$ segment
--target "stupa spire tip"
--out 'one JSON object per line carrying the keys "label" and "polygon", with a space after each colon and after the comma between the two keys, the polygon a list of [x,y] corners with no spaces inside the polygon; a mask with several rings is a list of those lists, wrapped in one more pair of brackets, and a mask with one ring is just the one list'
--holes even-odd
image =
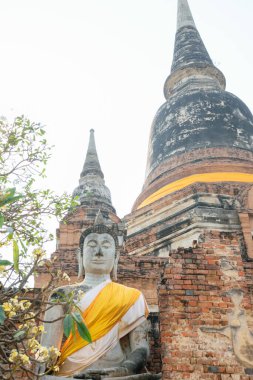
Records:
{"label": "stupa spire tip", "polygon": [[191,26],[195,28],[197,28],[196,27],[190,8],[187,0],[178,0],[177,22],[177,30],[178,30],[185,26]]}

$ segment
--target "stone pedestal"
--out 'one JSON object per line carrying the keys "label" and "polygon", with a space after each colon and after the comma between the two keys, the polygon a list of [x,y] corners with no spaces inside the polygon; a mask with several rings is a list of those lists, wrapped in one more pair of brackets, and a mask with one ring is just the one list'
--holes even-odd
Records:
{"label": "stone pedestal", "polygon": [[[112,380],[159,380],[162,378],[161,373],[157,374],[145,373],[143,374],[138,374],[126,376],[118,377],[101,377],[101,379]],[[51,375],[47,375],[43,377],[42,380],[66,380],[66,379],[66,377],[56,376]],[[67,378],[68,379],[76,380],[74,378],[70,377]]]}

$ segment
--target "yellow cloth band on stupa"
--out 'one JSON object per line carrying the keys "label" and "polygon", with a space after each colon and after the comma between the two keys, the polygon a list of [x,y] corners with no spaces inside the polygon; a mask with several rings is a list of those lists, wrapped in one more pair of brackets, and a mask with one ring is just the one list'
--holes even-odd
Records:
{"label": "yellow cloth band on stupa", "polygon": [[[88,307],[83,313],[83,317],[86,325],[91,335],[92,341],[95,341],[105,335],[117,324],[139,297],[141,293],[139,290],[121,285],[113,282],[110,282],[102,289]],[[86,341],[76,332],[75,337],[71,334],[64,344],[61,350],[61,354],[58,365],[61,365],[65,360],[69,356],[83,347],[90,344]]]}
{"label": "yellow cloth band on stupa", "polygon": [[186,177],[171,183],[161,188],[148,197],[139,205],[137,209],[144,207],[154,202],[167,195],[184,188],[192,184],[199,182],[207,183],[218,182],[238,182],[253,183],[253,174],[242,173],[230,172],[217,172],[213,173],[209,173],[197,174]]}

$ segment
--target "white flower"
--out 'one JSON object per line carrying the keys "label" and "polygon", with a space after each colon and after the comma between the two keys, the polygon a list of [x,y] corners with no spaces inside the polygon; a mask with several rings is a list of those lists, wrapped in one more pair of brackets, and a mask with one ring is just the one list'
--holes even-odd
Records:
{"label": "white flower", "polygon": [[62,279],[68,281],[70,281],[71,280],[67,273],[64,272],[62,275]]}

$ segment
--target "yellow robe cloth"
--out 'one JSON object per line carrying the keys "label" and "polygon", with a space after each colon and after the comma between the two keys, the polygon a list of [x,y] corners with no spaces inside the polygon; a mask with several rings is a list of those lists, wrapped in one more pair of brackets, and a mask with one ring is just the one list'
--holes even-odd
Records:
{"label": "yellow robe cloth", "polygon": [[[95,341],[106,334],[117,324],[139,297],[141,293],[139,290],[121,285],[113,282],[110,282],[102,289],[88,307],[84,310],[83,315],[84,320],[93,340],[91,341]],[[89,344],[76,332],[75,338],[71,333],[61,350],[61,355],[59,361],[60,366],[66,358],[83,347]],[[146,307],[146,314],[148,314],[148,310]]]}

